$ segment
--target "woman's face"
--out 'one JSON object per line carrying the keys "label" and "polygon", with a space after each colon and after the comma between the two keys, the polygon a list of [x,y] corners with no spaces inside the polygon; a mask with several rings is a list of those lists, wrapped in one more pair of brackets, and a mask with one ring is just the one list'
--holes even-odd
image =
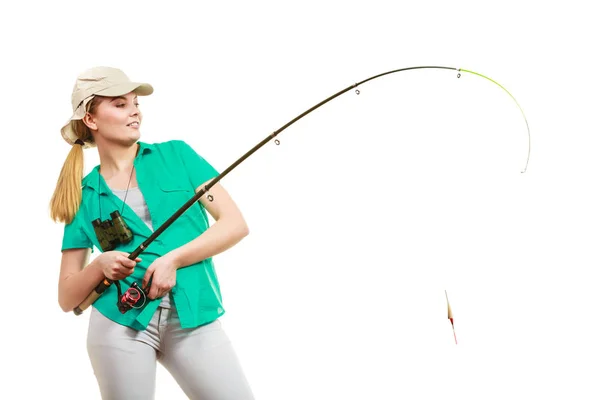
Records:
{"label": "woman's face", "polygon": [[139,139],[140,135],[139,129],[142,119],[142,115],[138,107],[137,93],[131,92],[125,95],[117,97],[106,97],[102,98],[95,111],[94,115],[88,114],[85,119],[86,124],[92,130],[96,143],[101,142],[109,142],[122,144],[128,146],[134,144]]}

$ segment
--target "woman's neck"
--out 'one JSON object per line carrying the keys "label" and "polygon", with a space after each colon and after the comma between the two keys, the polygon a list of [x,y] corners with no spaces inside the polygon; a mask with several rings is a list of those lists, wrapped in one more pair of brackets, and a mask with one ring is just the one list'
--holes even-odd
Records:
{"label": "woman's neck", "polygon": [[139,144],[135,143],[134,145],[128,147],[114,146],[108,149],[104,147],[102,149],[98,148],[100,159],[100,169],[105,179],[109,179],[112,177],[126,172],[128,174],[130,173],[133,163],[139,149]]}

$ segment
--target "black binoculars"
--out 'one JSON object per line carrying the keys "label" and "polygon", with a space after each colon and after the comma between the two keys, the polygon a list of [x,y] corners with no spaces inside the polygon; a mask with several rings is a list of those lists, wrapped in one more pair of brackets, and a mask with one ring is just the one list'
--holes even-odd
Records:
{"label": "black binoculars", "polygon": [[133,235],[120,214],[118,209],[110,214],[111,220],[102,221],[98,218],[92,222],[93,227],[100,244],[103,251],[108,251],[113,250],[120,244],[124,244],[129,242],[133,239]]}

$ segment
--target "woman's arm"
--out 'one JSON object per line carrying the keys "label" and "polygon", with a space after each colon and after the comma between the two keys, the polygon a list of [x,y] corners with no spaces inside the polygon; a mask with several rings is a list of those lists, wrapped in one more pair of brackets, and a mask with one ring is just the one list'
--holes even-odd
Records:
{"label": "woman's arm", "polygon": [[62,256],[58,289],[58,301],[60,306],[63,311],[68,312],[72,310],[82,302],[104,278],[104,274],[102,268],[94,261],[85,268],[84,267],[88,262],[91,251],[89,248],[81,248],[77,249],[70,249],[62,251]]}
{"label": "woman's arm", "polygon": [[[239,242],[249,234],[249,229],[239,209],[227,192],[218,182],[210,189],[210,193],[205,194],[199,200],[216,222],[207,230],[195,239],[180,247],[169,252],[166,256],[170,258],[177,268],[188,266],[218,254],[230,248]],[[200,191],[205,185],[209,184],[211,179],[201,185],[196,189],[196,193]],[[212,202],[207,199],[208,194],[213,196]]]}

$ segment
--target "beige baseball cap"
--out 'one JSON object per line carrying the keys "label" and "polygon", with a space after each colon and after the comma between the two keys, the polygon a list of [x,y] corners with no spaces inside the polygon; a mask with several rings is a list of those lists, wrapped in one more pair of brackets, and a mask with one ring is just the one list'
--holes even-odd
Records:
{"label": "beige baseball cap", "polygon": [[[153,87],[147,83],[133,82],[120,70],[116,68],[99,66],[89,69],[85,71],[78,76],[72,92],[72,102],[73,114],[61,129],[62,136],[67,143],[73,145],[78,138],[73,129],[72,121],[83,119],[86,113],[86,107],[90,100],[96,95],[112,97],[124,95],[133,91],[140,96],[145,96],[153,93]],[[84,148],[92,147],[96,144],[85,141]]]}

